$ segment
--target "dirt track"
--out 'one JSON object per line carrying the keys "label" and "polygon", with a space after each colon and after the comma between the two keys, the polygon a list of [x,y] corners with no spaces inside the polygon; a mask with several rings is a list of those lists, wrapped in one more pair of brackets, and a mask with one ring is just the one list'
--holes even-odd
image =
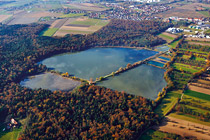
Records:
{"label": "dirt track", "polygon": [[195,137],[198,139],[210,140],[210,126],[208,126],[183,120],[172,117],[167,116],[165,120],[163,121],[162,125],[158,127],[154,127],[154,129],[165,132],[179,134],[177,135]]}

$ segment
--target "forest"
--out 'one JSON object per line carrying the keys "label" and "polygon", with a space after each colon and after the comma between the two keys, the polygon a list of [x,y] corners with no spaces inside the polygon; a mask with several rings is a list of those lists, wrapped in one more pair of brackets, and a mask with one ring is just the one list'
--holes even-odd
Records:
{"label": "forest", "polygon": [[141,21],[123,20],[119,20],[113,19],[108,25],[104,27],[100,30],[90,35],[90,38],[92,38],[94,42],[98,42],[96,44],[100,46],[127,46],[136,47],[153,46],[165,43],[165,41],[158,37],[156,35],[161,32],[166,30],[169,27],[173,25],[171,24],[159,21],[147,20]]}
{"label": "forest", "polygon": [[[62,139],[65,137],[69,139],[99,139],[103,138],[112,139],[118,138],[125,139],[133,139],[145,129],[154,124],[159,123],[158,116],[153,113],[153,102],[142,97],[138,97],[104,88],[95,86],[91,86],[84,84],[73,92],[64,92],[58,91],[52,92],[48,90],[39,89],[35,90],[30,89],[20,86],[19,82],[27,76],[38,74],[47,70],[46,66],[36,63],[43,59],[60,53],[81,51],[93,47],[101,45],[131,45],[134,40],[136,46],[141,46],[140,42],[136,44],[136,39],[142,39],[148,41],[151,46],[161,41],[154,35],[171,25],[155,21],[143,21],[139,22],[118,20],[114,20],[102,29],[95,33],[90,35],[68,35],[62,38],[57,38],[45,37],[38,35],[49,25],[40,24],[18,25],[0,25],[0,123],[3,124],[5,119],[9,116],[15,118],[17,121],[24,118],[28,118],[27,124],[24,128],[23,134],[21,134],[20,139]],[[144,37],[140,37],[146,33],[148,34]],[[120,42],[116,41],[120,38],[122,38]]]}

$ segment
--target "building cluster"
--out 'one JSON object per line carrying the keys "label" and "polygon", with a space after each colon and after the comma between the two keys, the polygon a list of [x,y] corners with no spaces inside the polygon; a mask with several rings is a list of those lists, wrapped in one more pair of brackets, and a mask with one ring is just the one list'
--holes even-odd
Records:
{"label": "building cluster", "polygon": [[138,2],[147,3],[160,2],[160,0],[129,0],[127,1],[131,1]]}
{"label": "building cluster", "polygon": [[18,127],[19,124],[18,123],[14,118],[11,118],[9,124],[8,122],[6,128],[3,128],[2,132],[3,131],[7,130]]}
{"label": "building cluster", "polygon": [[197,29],[204,30],[208,30],[210,27],[210,25],[208,24],[203,24],[199,25],[194,25],[196,26],[191,25],[187,28]]}
{"label": "building cluster", "polygon": [[169,21],[167,22],[173,21],[178,22],[176,21],[180,21],[191,22],[197,24],[204,24],[209,22],[209,20],[207,20],[204,18],[188,18],[176,17],[172,16],[174,17],[164,18],[164,21]]}
{"label": "building cluster", "polygon": [[83,13],[87,13],[87,11],[83,10],[81,10],[77,9],[79,10],[67,8],[58,8],[56,9],[50,9],[49,11],[53,13],[59,13],[70,14],[71,13],[76,14]]}
{"label": "building cluster", "polygon": [[186,37],[199,38],[210,38],[210,36],[203,33],[207,30],[210,29],[210,24],[203,24],[207,22],[203,21],[199,21],[197,24],[188,26],[188,29],[184,29],[172,27],[173,28],[169,28],[165,31],[173,34],[175,34],[184,32],[188,32],[188,33],[192,32],[193,29],[194,31],[194,33],[192,34],[187,34],[183,35]]}
{"label": "building cluster", "polygon": [[183,32],[184,30],[180,28],[176,28],[172,27],[174,28],[169,28],[165,31],[173,34],[174,34]]}
{"label": "building cluster", "polygon": [[102,17],[106,19],[120,19],[133,20],[137,21],[147,19],[152,19],[157,18],[151,15],[156,14],[165,11],[170,10],[172,7],[165,5],[145,5],[141,6],[135,5],[122,5],[115,3],[104,3],[104,6],[108,7],[112,10],[100,11],[102,12],[93,12],[89,14],[89,17],[92,18],[102,18]]}

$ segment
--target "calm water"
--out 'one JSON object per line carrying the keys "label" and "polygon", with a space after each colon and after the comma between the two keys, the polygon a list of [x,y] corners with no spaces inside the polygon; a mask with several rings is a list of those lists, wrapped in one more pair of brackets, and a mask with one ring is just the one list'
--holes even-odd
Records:
{"label": "calm water", "polygon": [[68,53],[68,54],[57,55],[39,62],[47,66],[48,68],[52,68],[58,71],[63,72],[67,72],[71,75],[85,79],[89,79],[91,78],[95,79],[101,76],[104,76],[112,72],[117,70],[121,67],[125,67],[128,63],[133,63],[151,56],[156,54],[158,52],[146,50],[140,50],[125,48],[94,48],[81,52],[72,54]]}
{"label": "calm water", "polygon": [[159,58],[169,61],[170,61],[170,58],[160,56]]}
{"label": "calm water", "polygon": [[45,89],[49,89],[53,91],[57,90],[66,91],[73,90],[73,89],[81,84],[81,82],[72,80],[70,79],[64,78],[58,75],[50,73],[45,73],[34,76],[31,76],[24,80],[19,83],[23,86],[28,87],[34,89],[41,88]]}
{"label": "calm water", "polygon": [[163,46],[155,48],[159,51],[167,51],[171,48],[167,46]]}
{"label": "calm water", "polygon": [[148,64],[151,64],[156,66],[163,67],[165,64],[159,62],[153,61],[149,61]]}
{"label": "calm water", "polygon": [[117,76],[111,77],[108,80],[98,83],[99,86],[103,86],[116,90],[120,91],[124,91],[131,94],[138,95],[148,98],[153,100],[157,98],[157,94],[161,91],[163,87],[165,87],[167,83],[166,82],[163,77],[164,77],[164,72],[165,70],[150,66],[146,65],[142,65],[140,66],[135,68],[128,71]]}

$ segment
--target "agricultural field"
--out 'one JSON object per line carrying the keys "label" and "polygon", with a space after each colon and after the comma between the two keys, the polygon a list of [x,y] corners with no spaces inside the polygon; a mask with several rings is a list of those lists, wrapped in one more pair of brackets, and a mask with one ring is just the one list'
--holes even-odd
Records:
{"label": "agricultural field", "polygon": [[[170,133],[174,133],[183,136],[193,136],[193,135],[199,139],[210,139],[210,132],[203,128],[210,126],[210,95],[206,94],[207,92],[203,93],[200,91],[192,90],[190,86],[189,81],[193,83],[197,83],[200,87],[209,89],[210,84],[210,74],[204,74],[194,79],[192,79],[197,73],[202,72],[206,65],[206,61],[208,52],[208,47],[204,45],[199,46],[195,44],[191,45],[188,44],[188,41],[180,39],[177,43],[172,45],[174,49],[180,49],[173,55],[171,60],[173,60],[167,67],[173,69],[169,73],[165,74],[165,79],[170,79],[172,84],[173,90],[166,93],[165,97],[162,100],[155,110],[159,115],[166,116],[167,114],[167,119],[165,123],[163,121],[163,125],[158,128],[156,128],[157,132],[162,131]],[[152,135],[152,138],[157,137],[157,136]],[[193,123],[193,126],[188,125]],[[210,94],[210,89],[208,92]]]}
{"label": "agricultural field", "polygon": [[155,130],[162,131],[167,133],[171,133],[175,134],[180,135],[189,139],[190,138],[205,139],[209,139],[210,137],[210,133],[209,131],[210,127],[207,125],[200,124],[195,122],[187,121],[189,120],[185,120],[182,118],[173,117],[177,115],[169,115],[171,116],[167,116],[159,127],[155,127]]}
{"label": "agricultural field", "polygon": [[11,17],[13,15],[0,15],[0,22],[2,22]]}
{"label": "agricultural field", "polygon": [[173,69],[174,68],[178,70],[187,72],[192,73],[198,72],[198,71],[202,69],[201,67],[193,66],[188,65],[180,63],[174,63],[173,65]]}
{"label": "agricultural field", "polygon": [[163,131],[158,131],[154,129],[151,129],[147,131],[146,134],[142,135],[142,137],[138,140],[155,140],[170,139],[181,139],[183,138],[179,135],[174,134],[170,133],[162,132]]}
{"label": "agricultural field", "polygon": [[210,16],[208,11],[199,11],[197,12],[207,17],[209,17]]}
{"label": "agricultural field", "polygon": [[208,74],[204,74],[200,76],[199,77],[192,80],[188,85],[189,89],[193,91],[202,93],[210,95],[210,75]]}
{"label": "agricultural field", "polygon": [[19,24],[27,24],[35,22],[38,22],[41,17],[57,17],[61,15],[62,14],[56,13],[52,13],[43,11],[35,12],[27,12],[24,11],[20,12],[14,15],[13,16],[14,19],[9,22],[8,25]]}
{"label": "agricultural field", "polygon": [[173,41],[168,45],[169,47],[174,48],[176,47],[180,40],[181,39],[174,41]]}
{"label": "agricultural field", "polygon": [[50,28],[48,29],[42,33],[40,34],[43,36],[53,36],[56,32],[58,29],[59,28]]}
{"label": "agricultural field", "polygon": [[166,11],[162,13],[157,14],[154,16],[162,17],[166,17],[164,18],[174,16],[186,18],[190,17],[199,18],[204,17],[206,16],[202,14],[204,13],[200,13],[196,11],[197,6],[198,7],[203,7],[201,6],[208,7],[210,6],[209,4],[193,3],[187,2],[189,3],[175,3],[170,6],[175,7],[170,10]]}
{"label": "agricultural field", "polygon": [[209,46],[210,48],[210,42],[204,41],[188,41],[188,44],[195,45],[200,45]]}
{"label": "agricultural field", "polygon": [[84,15],[86,13],[79,13],[77,14],[72,13],[68,14],[64,14],[59,17],[64,18],[66,18],[79,17]]}
{"label": "agricultural field", "polygon": [[70,21],[66,21],[59,29],[54,35],[55,36],[65,36],[67,34],[90,34],[98,30],[109,23],[109,21],[107,20],[93,19],[86,17],[78,17],[80,18],[73,19]]}
{"label": "agricultural field", "polygon": [[66,18],[64,19],[59,19],[53,22],[49,28],[41,33],[41,35],[46,36],[53,36],[59,29],[60,28],[64,25],[66,21],[68,21],[70,20]]}
{"label": "agricultural field", "polygon": [[70,4],[66,4],[62,6],[65,8],[78,9],[82,10],[91,11],[103,11],[107,9],[107,8],[104,7],[96,4],[86,3],[72,3]]}
{"label": "agricultural field", "polygon": [[165,32],[162,33],[157,36],[161,38],[165,40],[166,40],[167,43],[170,43],[178,36]]}
{"label": "agricultural field", "polygon": [[181,95],[180,91],[171,91],[167,93],[167,94],[162,101],[160,105],[159,104],[155,110],[155,112],[159,114],[160,115],[167,115],[167,113],[169,113],[178,101],[178,100],[181,96]]}

